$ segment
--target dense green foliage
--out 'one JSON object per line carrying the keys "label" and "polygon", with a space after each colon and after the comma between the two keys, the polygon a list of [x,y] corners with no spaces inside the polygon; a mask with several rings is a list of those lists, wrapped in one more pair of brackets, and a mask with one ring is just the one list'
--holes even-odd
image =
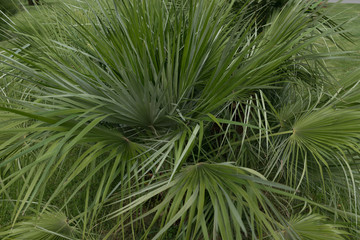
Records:
{"label": "dense green foliage", "polygon": [[333,35],[344,35],[343,29],[327,18],[320,1],[292,1],[276,6],[276,10],[259,21],[259,9],[255,2],[242,3],[240,8],[225,0],[143,0],[101,1],[64,4],[61,9],[38,8],[44,18],[24,17],[23,23],[14,22],[11,41],[15,50],[4,49],[0,56],[2,90],[12,86],[12,90],[0,92],[0,211],[9,216],[8,225],[0,229],[2,239],[302,239],[308,240],[359,239],[357,219],[360,208],[358,186],[360,175],[358,169],[360,128],[359,85],[360,74],[354,72],[345,79],[334,79],[327,71],[325,59],[346,56],[318,51],[324,43],[335,43]]}
{"label": "dense green foliage", "polygon": [[261,24],[266,24],[269,18],[275,13],[281,11],[281,9],[285,6],[288,1],[289,0],[255,0],[251,1],[245,0],[235,0],[233,3],[233,9],[234,11],[238,11],[242,9],[244,5],[249,4],[248,10],[251,12],[255,13],[257,21]]}
{"label": "dense green foliage", "polygon": [[6,34],[4,31],[4,30],[8,28],[8,25],[10,22],[9,16],[13,15],[17,12],[19,8],[15,1],[11,0],[0,0],[0,40],[4,39]]}
{"label": "dense green foliage", "polygon": [[6,14],[10,15],[14,14],[18,11],[18,7],[14,1],[10,0],[0,0],[0,11]]}

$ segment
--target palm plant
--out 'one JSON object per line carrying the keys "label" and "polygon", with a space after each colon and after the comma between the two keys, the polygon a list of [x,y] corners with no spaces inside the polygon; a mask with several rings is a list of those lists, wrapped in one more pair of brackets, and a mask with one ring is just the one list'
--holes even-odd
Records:
{"label": "palm plant", "polygon": [[[171,232],[179,239],[319,239],[331,236],[337,239],[357,236],[358,195],[357,186],[360,177],[357,167],[359,135],[358,79],[355,74],[346,81],[335,81],[327,75],[320,55],[313,50],[320,40],[339,30],[330,26],[317,5],[319,1],[291,1],[264,26],[258,26],[255,15],[246,8],[251,6],[245,3],[242,10],[234,12],[226,0],[161,1],[157,0],[139,1],[127,0],[110,2],[104,0],[84,7],[83,3],[77,6],[64,5],[64,11],[54,10],[44,22],[37,20],[15,26],[13,45],[18,48],[32,43],[19,54],[5,49],[0,61],[15,71],[11,73],[26,91],[27,95],[2,96],[0,124],[0,177],[2,204],[11,210],[11,225],[0,234],[7,239],[139,239],[163,239]],[[315,231],[306,221],[317,222],[319,230]],[[30,228],[37,229],[29,235]]]}

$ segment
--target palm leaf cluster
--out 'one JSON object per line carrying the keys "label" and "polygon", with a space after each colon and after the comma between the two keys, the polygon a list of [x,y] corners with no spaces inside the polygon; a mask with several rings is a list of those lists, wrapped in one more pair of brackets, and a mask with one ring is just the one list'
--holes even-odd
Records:
{"label": "palm leaf cluster", "polygon": [[64,4],[62,9],[42,9],[46,18],[36,19],[29,15],[27,23],[14,23],[11,35],[15,51],[5,49],[1,54],[2,87],[12,91],[1,94],[0,117],[0,194],[9,224],[0,234],[5,239],[298,239],[344,239],[358,236],[357,222],[359,201],[357,186],[360,177],[358,169],[360,125],[358,74],[354,73],[345,80],[336,80],[328,73],[324,59],[333,55],[315,51],[321,41],[328,42],[333,34],[344,34],[342,29],[325,17],[319,1],[290,1],[279,11],[270,16],[265,25],[259,25],[252,3],[244,3],[235,11],[233,3],[221,0],[132,1],[103,1],[93,3]]}

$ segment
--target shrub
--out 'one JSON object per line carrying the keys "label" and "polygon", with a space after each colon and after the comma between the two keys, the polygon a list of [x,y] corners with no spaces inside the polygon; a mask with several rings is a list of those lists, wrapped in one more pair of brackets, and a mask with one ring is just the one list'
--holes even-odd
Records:
{"label": "shrub", "polygon": [[[15,75],[29,93],[23,98],[6,98],[1,102],[0,141],[0,192],[14,211],[11,215],[15,233],[7,231],[1,235],[10,238],[28,236],[27,231],[38,219],[43,227],[52,214],[42,215],[52,208],[59,209],[47,231],[37,233],[46,238],[59,232],[58,223],[71,235],[84,239],[162,239],[168,232],[181,239],[315,239],[319,236],[343,239],[350,233],[356,239],[359,195],[356,185],[360,179],[357,166],[360,126],[358,74],[344,81],[332,81],[323,69],[322,56],[314,50],[321,39],[337,32],[327,28],[326,20],[318,10],[309,13],[308,8],[317,1],[291,1],[264,26],[258,26],[256,13],[249,15],[251,4],[234,13],[226,0],[142,0],[104,1],[83,8],[83,14],[76,14],[81,8],[64,5],[65,11],[54,11],[47,22],[33,21],[33,28],[17,28],[15,42],[20,47],[31,42],[31,46],[19,54],[9,51],[1,56],[17,71]],[[32,216],[29,220],[22,220],[22,215]],[[317,223],[318,231],[308,222]]]}

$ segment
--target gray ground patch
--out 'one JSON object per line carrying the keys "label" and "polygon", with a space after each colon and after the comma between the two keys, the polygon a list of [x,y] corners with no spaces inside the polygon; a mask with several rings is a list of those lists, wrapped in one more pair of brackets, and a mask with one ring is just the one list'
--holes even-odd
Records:
{"label": "gray ground patch", "polygon": [[[360,0],[344,0],[340,3],[347,3],[360,4]],[[332,3],[338,2],[338,0],[330,0],[327,2]]]}

